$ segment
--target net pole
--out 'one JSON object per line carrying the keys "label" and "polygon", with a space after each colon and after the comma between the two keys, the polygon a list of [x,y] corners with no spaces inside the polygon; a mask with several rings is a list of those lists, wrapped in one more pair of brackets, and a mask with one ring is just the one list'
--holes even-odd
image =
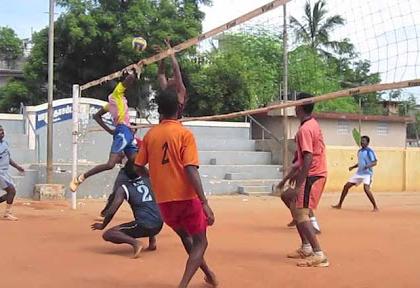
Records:
{"label": "net pole", "polygon": [[[283,63],[283,88],[284,86],[283,93],[283,102],[286,103],[288,95],[288,49],[287,24],[287,8],[285,3],[283,6],[284,25],[283,30],[283,58],[284,56]],[[283,171],[285,175],[288,170],[289,159],[288,154],[288,137],[289,137],[288,133],[289,127],[287,111],[288,109],[286,106],[283,110]]]}
{"label": "net pole", "polygon": [[[78,159],[78,135],[79,131],[78,127],[79,117],[79,110],[80,90],[79,85],[75,84],[73,87],[73,91],[72,95],[73,101],[72,118],[73,122],[72,129],[72,178],[77,177]],[[77,191],[71,193],[71,207],[73,210],[77,209]]]}

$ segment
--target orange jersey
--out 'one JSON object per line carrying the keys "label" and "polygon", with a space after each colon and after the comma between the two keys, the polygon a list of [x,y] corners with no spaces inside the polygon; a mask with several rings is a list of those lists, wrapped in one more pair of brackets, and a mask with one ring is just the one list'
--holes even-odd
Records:
{"label": "orange jersey", "polygon": [[173,120],[163,120],[160,124],[152,128],[148,131],[143,139],[142,148],[137,155],[135,163],[140,166],[145,166],[148,162],[152,185],[158,203],[188,200],[198,198],[195,189],[191,184],[185,171],[184,167],[191,165],[198,166],[199,164],[197,146],[192,132],[184,127],[179,121]]}
{"label": "orange jersey", "polygon": [[326,155],[325,146],[321,129],[318,122],[314,118],[310,118],[302,123],[296,135],[297,151],[297,158],[299,167],[303,167],[303,156],[304,152],[310,152],[313,156],[312,164],[309,171],[308,176],[322,176],[326,178],[327,174]]}

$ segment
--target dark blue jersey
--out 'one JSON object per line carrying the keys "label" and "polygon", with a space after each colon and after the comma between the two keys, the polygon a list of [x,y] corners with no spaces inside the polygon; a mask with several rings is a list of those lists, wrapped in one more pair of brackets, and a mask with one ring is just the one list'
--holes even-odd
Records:
{"label": "dark blue jersey", "polygon": [[151,186],[150,180],[146,177],[140,177],[134,180],[131,180],[125,184],[121,185],[124,190],[126,194],[126,199],[130,206],[132,210],[136,222],[145,227],[149,228],[153,228],[161,226],[163,224],[159,209],[156,203],[155,198]]}

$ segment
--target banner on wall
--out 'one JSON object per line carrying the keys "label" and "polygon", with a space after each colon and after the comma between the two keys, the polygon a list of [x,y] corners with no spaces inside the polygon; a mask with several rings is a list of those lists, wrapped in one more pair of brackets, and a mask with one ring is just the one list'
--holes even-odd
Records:
{"label": "banner on wall", "polygon": [[[53,108],[53,123],[56,123],[72,119],[72,103],[68,103],[66,104],[58,105]],[[80,119],[91,119],[102,107],[102,105],[92,104],[80,103],[80,113],[81,111]],[[40,129],[48,124],[48,116],[47,109],[42,109],[44,110],[36,111],[36,122],[35,129]],[[108,122],[110,121],[105,121]]]}

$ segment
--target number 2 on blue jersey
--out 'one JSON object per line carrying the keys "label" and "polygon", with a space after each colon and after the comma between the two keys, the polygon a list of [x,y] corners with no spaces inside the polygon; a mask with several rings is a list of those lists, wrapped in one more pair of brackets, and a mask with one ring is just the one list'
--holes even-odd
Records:
{"label": "number 2 on blue jersey", "polygon": [[139,185],[138,187],[137,185],[137,190],[141,195],[142,193],[142,201],[145,202],[149,202],[153,200],[152,197],[151,193],[150,195],[150,190],[147,185]]}

